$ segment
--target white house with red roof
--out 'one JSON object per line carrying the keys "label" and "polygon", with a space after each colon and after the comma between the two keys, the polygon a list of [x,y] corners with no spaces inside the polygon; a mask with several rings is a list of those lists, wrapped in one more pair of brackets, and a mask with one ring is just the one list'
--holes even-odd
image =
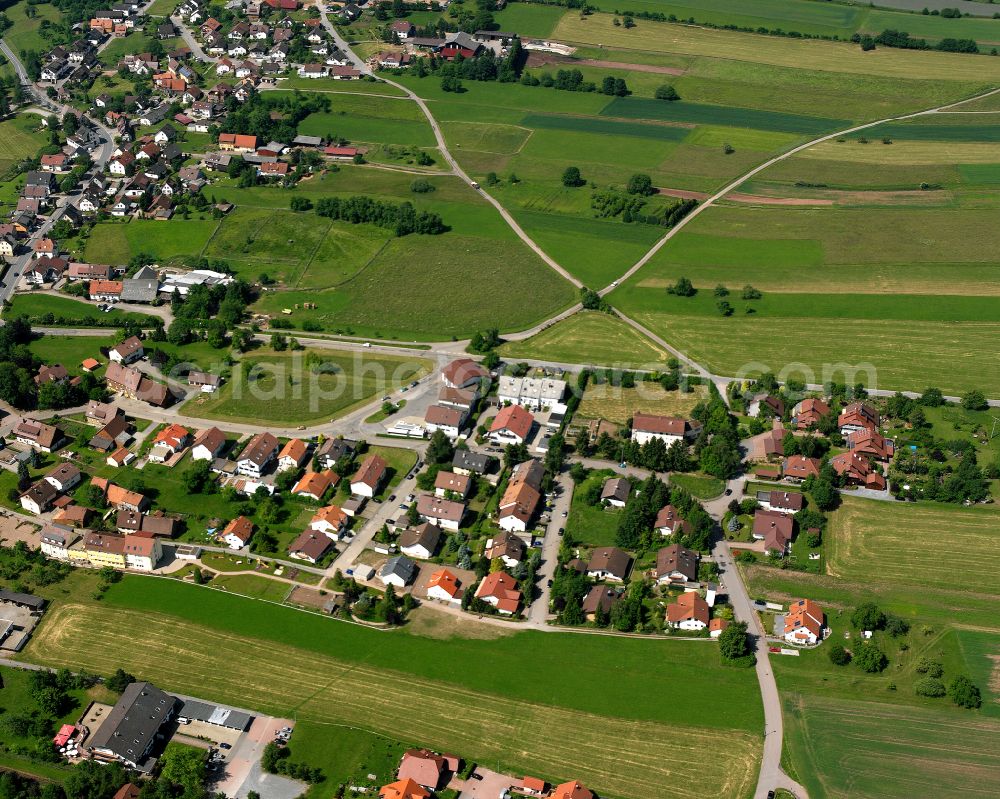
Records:
{"label": "white house with red roof", "polygon": [[524,443],[529,436],[535,419],[530,412],[518,405],[511,405],[500,409],[499,413],[494,418],[489,431],[489,438],[495,443],[500,445]]}

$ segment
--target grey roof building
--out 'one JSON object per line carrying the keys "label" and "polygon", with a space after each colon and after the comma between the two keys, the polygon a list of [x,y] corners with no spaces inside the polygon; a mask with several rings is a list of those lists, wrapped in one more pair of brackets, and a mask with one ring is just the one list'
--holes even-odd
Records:
{"label": "grey roof building", "polygon": [[177,702],[176,698],[169,695],[147,682],[137,682],[129,685],[88,744],[97,754],[116,759],[134,768],[141,768],[158,736],[161,727],[172,718]]}
{"label": "grey roof building", "polygon": [[454,454],[452,464],[456,472],[465,474],[472,473],[483,474],[489,471],[495,459],[484,453],[474,452],[470,450],[457,449]]}
{"label": "grey roof building", "polygon": [[125,302],[142,303],[152,303],[157,297],[159,287],[159,283],[157,279],[126,279],[122,281],[122,290],[120,295],[121,301]]}
{"label": "grey roof building", "polygon": [[380,578],[384,583],[393,582],[390,578],[396,578],[401,581],[404,586],[411,583],[415,577],[417,572],[417,566],[413,561],[403,555],[399,555],[388,559],[378,574]]}

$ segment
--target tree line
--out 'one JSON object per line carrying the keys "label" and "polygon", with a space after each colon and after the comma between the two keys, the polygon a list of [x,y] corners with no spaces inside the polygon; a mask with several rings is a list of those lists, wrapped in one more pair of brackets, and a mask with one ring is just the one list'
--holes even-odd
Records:
{"label": "tree line", "polygon": [[449,230],[438,214],[431,212],[417,212],[411,203],[405,201],[398,204],[358,195],[349,198],[327,197],[316,200],[315,211],[319,216],[356,224],[367,223],[391,230],[398,238],[413,233],[428,235],[439,235]]}

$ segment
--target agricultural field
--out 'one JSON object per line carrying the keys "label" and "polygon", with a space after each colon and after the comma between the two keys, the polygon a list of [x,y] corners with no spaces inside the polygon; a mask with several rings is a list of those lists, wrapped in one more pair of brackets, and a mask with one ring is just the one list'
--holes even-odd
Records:
{"label": "agricultural field", "polygon": [[342,415],[369,402],[377,395],[390,392],[428,373],[431,365],[426,360],[383,355],[373,356],[353,352],[324,349],[277,354],[252,354],[239,361],[222,389],[210,397],[198,397],[185,403],[184,414],[205,418],[267,424],[308,424]]}
{"label": "agricultural field", "polygon": [[[1000,554],[996,546],[996,532],[1000,527],[1000,512],[993,505],[968,508],[937,503],[875,503],[846,498],[841,508],[832,515],[825,548],[828,574],[888,585],[922,585],[928,592],[939,593],[965,592],[965,588],[956,586],[955,575],[961,573],[974,582],[976,592],[1000,598]],[[948,530],[948,547],[940,547],[940,532]]]}
{"label": "agricultural field", "polygon": [[[573,775],[610,797],[650,798],[686,795],[668,788],[682,774],[683,784],[716,796],[742,797],[751,784],[760,747],[758,731],[761,716],[751,672],[719,668],[714,647],[672,646],[668,660],[657,647],[671,642],[616,640],[554,634],[524,633],[489,639],[452,639],[447,662],[439,658],[439,642],[399,632],[388,635],[324,618],[170,581],[129,577],[109,591],[101,604],[67,603],[52,608],[25,656],[51,665],[69,661],[104,674],[121,665],[174,691],[197,689],[219,701],[252,706],[314,724],[346,724],[396,740],[416,741],[519,772],[538,773],[552,780]],[[609,717],[615,718],[616,736],[631,754],[632,767],[624,772],[605,744]],[[122,620],[142,611],[146,629],[140,640],[128,640]],[[533,680],[525,681],[514,676],[526,645],[533,651]],[[697,707],[702,727],[659,720],[689,717],[677,711],[684,706]],[[586,689],[614,664],[616,680],[598,695]],[[709,746],[717,753],[709,769],[693,755],[696,750]],[[383,708],[403,704],[422,708],[399,719]],[[670,696],[666,686],[681,681],[687,686],[683,696]],[[168,640],[180,656],[165,660],[161,650]],[[568,655],[581,665],[569,674],[561,665]],[[317,693],[314,674],[325,673],[331,678]],[[372,683],[390,686],[379,698],[370,693]],[[565,744],[553,730],[565,731]]]}
{"label": "agricultural field", "polygon": [[333,94],[328,96],[332,108],[327,112],[312,114],[299,124],[299,134],[321,136],[328,140],[345,139],[353,143],[373,144],[378,143],[432,147],[435,143],[434,135],[426,119],[416,104],[406,99],[383,98],[348,94]]}
{"label": "agricultural field", "polygon": [[965,712],[947,712],[900,706],[877,700],[853,701],[793,694],[784,699],[786,757],[794,764],[796,775],[814,797],[910,797],[919,794],[932,783],[936,797],[992,797],[1000,790],[1000,721]]}
{"label": "agricultural field", "polygon": [[[816,575],[752,565],[746,572],[752,596],[784,601],[806,595],[823,605],[832,634],[826,645],[795,658],[775,658],[772,662],[785,705],[786,757],[793,772],[815,795],[911,797],[916,785],[933,779],[939,796],[953,797],[969,793],[968,773],[982,775],[970,795],[987,797],[998,789],[994,748],[989,742],[1000,735],[1000,686],[996,679],[996,656],[1000,649],[1000,630],[995,623],[1000,606],[1000,583],[993,579],[994,535],[999,517],[994,506],[966,507],[925,503],[885,503],[847,497],[831,518],[824,537],[825,574]],[[879,632],[878,642],[890,661],[883,673],[868,676],[853,666],[834,666],[823,649],[839,641],[849,648],[857,634],[848,624],[851,609],[868,600],[908,621],[911,633],[901,640]],[[948,700],[917,697],[914,688],[921,675],[916,666],[925,658],[942,664],[945,682],[959,674],[967,674],[984,694],[980,710],[961,710]],[[947,545],[942,545],[942,531],[947,531]]]}
{"label": "agricultural field", "polygon": [[[698,23],[756,28],[779,29],[817,36],[849,38],[856,32],[876,34],[886,29],[906,30],[912,36],[933,42],[945,38],[971,38],[984,45],[1000,42],[1000,27],[986,19],[950,19],[858,5],[817,3],[806,0],[756,0],[750,5],[728,0],[636,0],[628,5],[628,9],[637,12],[650,12],[671,15],[684,20],[692,18]],[[601,11],[614,12],[619,8],[613,0],[598,0],[593,5]]]}
{"label": "agricultural field", "polygon": [[670,357],[668,353],[628,325],[610,314],[593,311],[582,311],[547,328],[528,339],[507,342],[500,349],[500,353],[509,360],[530,359],[567,363],[579,363],[615,367],[654,369],[665,367]]}
{"label": "agricultural field", "polygon": [[[729,207],[709,208],[674,238],[635,277],[611,294],[610,302],[716,373],[733,374],[755,370],[761,362],[776,373],[790,364],[811,383],[823,383],[848,363],[867,375],[861,379],[873,387],[908,390],[931,383],[958,395],[976,386],[993,393],[1000,384],[980,368],[981,360],[1000,343],[992,226],[986,222],[994,213],[986,209]],[[687,298],[668,295],[665,290],[683,275],[692,281],[699,293]],[[715,286],[726,286],[733,316],[720,316]],[[742,300],[742,289],[748,283],[764,294],[760,299]],[[837,337],[810,336],[809,329],[838,329]],[[936,363],[923,357],[933,353],[943,359]]]}
{"label": "agricultural field", "polygon": [[581,419],[600,419],[623,424],[637,412],[642,412],[668,416],[688,417],[695,405],[706,398],[707,392],[704,386],[693,386],[692,392],[667,391],[658,383],[638,382],[635,388],[623,388],[606,382],[598,383],[591,381],[584,393],[576,416]]}

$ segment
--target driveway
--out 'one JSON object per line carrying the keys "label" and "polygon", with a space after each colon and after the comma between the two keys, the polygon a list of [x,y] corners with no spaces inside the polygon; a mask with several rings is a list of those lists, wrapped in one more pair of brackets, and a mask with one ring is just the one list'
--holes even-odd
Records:
{"label": "driveway", "polygon": [[473,773],[482,779],[471,779],[464,781],[454,779],[449,783],[449,787],[460,791],[459,799],[498,799],[504,790],[508,790],[515,785],[520,786],[521,781],[513,778],[508,775],[501,774],[478,766]]}

